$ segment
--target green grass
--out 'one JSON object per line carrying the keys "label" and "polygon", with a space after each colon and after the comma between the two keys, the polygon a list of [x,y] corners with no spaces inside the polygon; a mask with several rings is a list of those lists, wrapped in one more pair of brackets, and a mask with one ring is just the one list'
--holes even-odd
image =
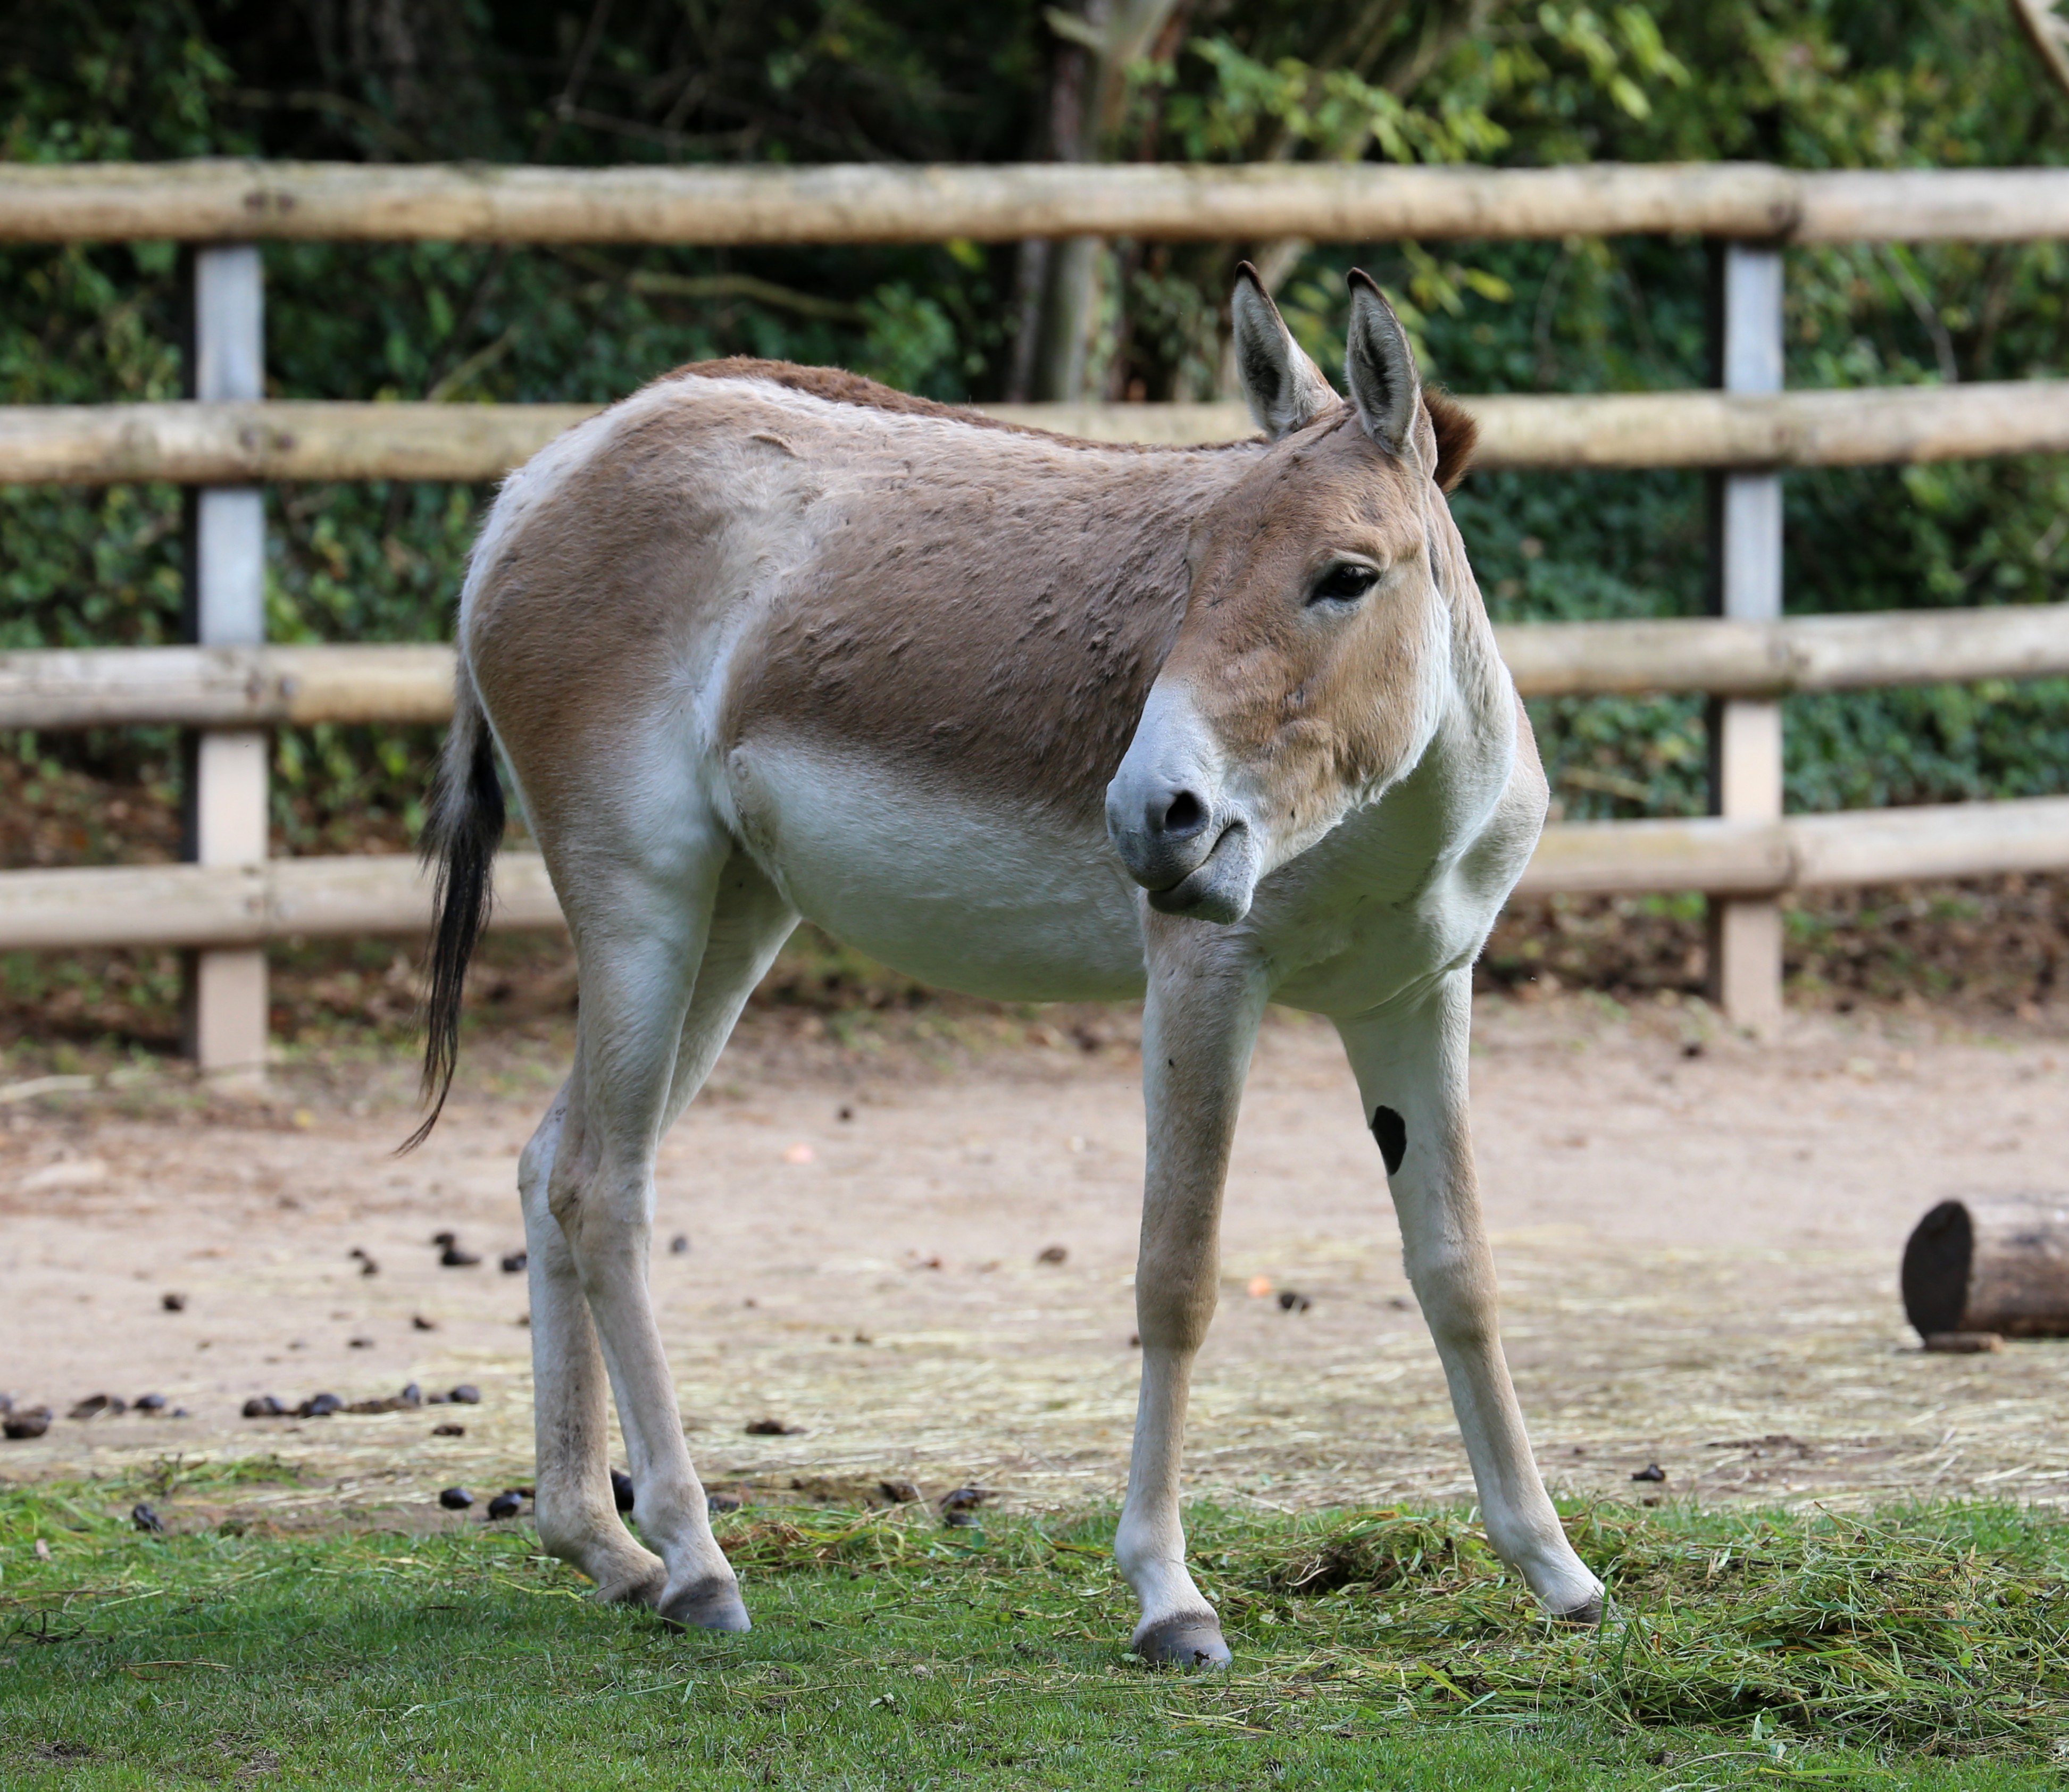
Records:
{"label": "green grass", "polygon": [[[571,1787],[595,1786],[1647,1787],[1800,1785],[1986,1789],[2059,1785],[2069,1726],[2069,1529],[2012,1508],[1938,1505],[1862,1518],[1589,1509],[1569,1518],[1577,1543],[1611,1583],[1622,1622],[1596,1633],[1545,1626],[1463,1512],[1375,1511],[1292,1519],[1202,1510],[1192,1515],[1196,1571],[1224,1611],[1238,1667],[1210,1679],[1151,1672],[1124,1652],[1132,1607],[1107,1554],[1112,1519],[999,1519],[953,1531],[924,1512],[751,1511],[720,1521],[757,1622],[745,1638],[671,1635],[647,1614],[596,1609],[521,1525],[463,1525],[432,1535],[349,1525],[299,1534],[231,1519],[182,1531],[179,1514],[238,1497],[204,1468],[198,1478],[0,1488],[0,1785],[10,1789],[269,1785]],[[174,1517],[173,1536],[141,1535],[125,1513],[145,1493]]]}

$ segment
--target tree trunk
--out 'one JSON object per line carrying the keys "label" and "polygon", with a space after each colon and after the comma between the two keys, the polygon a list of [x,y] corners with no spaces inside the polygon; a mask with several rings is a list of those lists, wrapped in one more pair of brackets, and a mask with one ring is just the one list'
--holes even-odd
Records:
{"label": "tree trunk", "polygon": [[[1052,59],[1048,153],[1054,160],[1086,163],[1108,159],[1125,100],[1128,67],[1149,51],[1177,10],[1181,0],[1088,0],[1080,14],[1053,9],[1046,15],[1059,40]],[[1039,311],[1031,319],[1024,313],[1010,395],[1017,401],[1078,402],[1092,397],[1088,377],[1101,317],[1100,280],[1108,259],[1103,238],[1075,236],[1041,246],[1024,245],[1021,264],[1023,283],[1041,291]]]}
{"label": "tree trunk", "polygon": [[2038,1195],[1948,1200],[1933,1208],[1920,1221],[1906,1244],[1900,1282],[1908,1318],[1922,1335],[1961,1332],[2034,1337],[2069,1336],[2069,1197]]}

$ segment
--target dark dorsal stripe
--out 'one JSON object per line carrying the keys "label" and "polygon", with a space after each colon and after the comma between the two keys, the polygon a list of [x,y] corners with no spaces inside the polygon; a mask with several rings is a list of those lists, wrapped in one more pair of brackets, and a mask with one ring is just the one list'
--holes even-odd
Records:
{"label": "dark dorsal stripe", "polygon": [[1404,1118],[1392,1108],[1382,1106],[1375,1109],[1370,1124],[1373,1134],[1381,1151],[1385,1168],[1390,1177],[1398,1172],[1403,1160],[1406,1146],[1406,1129]]}

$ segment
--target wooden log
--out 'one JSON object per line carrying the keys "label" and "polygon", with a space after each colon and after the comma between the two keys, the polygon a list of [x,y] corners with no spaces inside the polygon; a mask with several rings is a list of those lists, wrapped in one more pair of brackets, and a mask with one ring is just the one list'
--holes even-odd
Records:
{"label": "wooden log", "polygon": [[1900,1280],[1907,1318],[1924,1338],[1958,1334],[1994,1334],[2010,1337],[2069,1336],[2069,1195],[2034,1195],[1953,1199],[1936,1205],[1920,1221],[1904,1247]]}
{"label": "wooden log", "polygon": [[0,727],[51,730],[112,726],[172,724],[194,727],[261,727],[330,723],[440,723],[450,718],[455,661],[450,646],[426,645],[214,649],[198,647],[33,650],[0,655]]}
{"label": "wooden log", "polygon": [[1178,241],[1298,237],[1327,242],[1671,233],[1772,241],[2001,240],[2069,235],[2069,171],[2041,169],[1796,173],[1758,163],[1604,164],[1508,169],[1324,164],[893,166],[558,168],[202,161],[145,164],[6,165],[0,172],[0,241],[343,239],[689,243],[712,246],[1013,240],[1087,234]]}
{"label": "wooden log", "polygon": [[1719,619],[1502,625],[1496,637],[1520,690],[1526,696],[1633,694],[1686,689],[1724,697],[1754,697],[1932,682],[2069,674],[2069,605],[2005,606],[1971,610],[1881,612],[1755,622]]}
{"label": "wooden log", "polygon": [[[1694,618],[1653,622],[1508,625],[1496,630],[1502,652],[1525,696],[1582,695],[1687,690],[1735,698],[1912,683],[2069,674],[2069,604],[1787,619],[1767,624]],[[320,723],[439,723],[450,717],[452,650],[445,646],[382,646],[228,649],[173,648],[27,650],[0,655],[0,729],[56,730],[168,723],[188,727],[298,726]]]}
{"label": "wooden log", "polygon": [[[2004,454],[2069,452],[2069,381],[2030,381],[1749,395],[1699,392],[1603,395],[1491,395],[1463,398],[1482,429],[1476,465],[1486,470],[1705,466],[1732,469],[1915,462]],[[499,478],[600,406],[284,401],[251,404],[171,403],[98,406],[0,407],[0,483],[92,485],[155,479],[188,484],[385,479],[484,481]],[[1173,446],[1238,439],[1255,433],[1242,405],[1183,404],[987,406],[989,414],[1085,439]]]}
{"label": "wooden log", "polygon": [[2069,798],[2039,798],[1795,817],[1765,823],[1714,818],[1557,824],[1548,828],[1516,890],[1520,897],[1565,894],[1639,894],[1689,890],[1730,895],[1989,876],[2010,872],[2069,871]]}
{"label": "wooden log", "polygon": [[896,166],[558,168],[215,161],[8,165],[0,171],[0,241],[258,239],[694,243],[709,246],[1013,240],[1085,234],[1207,241],[1294,235],[1323,242],[1659,231],[1766,238],[1786,234],[1801,208],[1801,177],[1759,164],[1598,165],[1513,170],[1327,164]]}
{"label": "wooden log", "polygon": [[[2002,870],[2069,870],[2069,799],[2034,799],[1890,813],[1868,812],[1758,824],[1717,820],[1557,825],[1548,829],[1517,894],[1669,892],[1687,890],[1757,894],[1809,885],[1981,875]],[[123,947],[250,945],[280,938],[421,935],[429,922],[430,882],[414,859],[394,854],[277,860],[248,865],[161,865],[0,873],[0,951]],[[495,927],[533,928],[561,924],[549,882],[537,854],[505,852],[496,861]]]}
{"label": "wooden log", "polygon": [[0,407],[0,482],[97,485],[148,479],[192,484],[386,479],[475,481],[498,479],[600,406],[271,401],[247,404],[167,403],[70,407]]}
{"label": "wooden log", "polygon": [[[277,860],[255,865],[163,865],[0,873],[0,950],[73,950],[97,947],[238,946],[298,937],[421,936],[429,927],[431,880],[414,856],[366,855]],[[555,928],[562,923],[541,857],[533,853],[504,853],[496,860],[494,927]]]}

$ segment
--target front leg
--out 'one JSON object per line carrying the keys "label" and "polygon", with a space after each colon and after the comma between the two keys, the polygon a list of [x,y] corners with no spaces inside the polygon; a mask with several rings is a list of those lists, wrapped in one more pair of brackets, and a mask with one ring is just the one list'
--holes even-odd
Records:
{"label": "front leg", "polygon": [[1569,1544],[1536,1467],[1500,1341],[1495,1270],[1483,1226],[1469,1131],[1467,1102],[1470,971],[1448,972],[1419,1008],[1337,1022],[1362,1094],[1364,1117],[1383,1156],[1402,1237],[1406,1267],[1442,1359],[1492,1545],[1553,1615],[1571,1622],[1599,1622],[1604,1590]]}
{"label": "front leg", "polygon": [[1135,1289],[1143,1366],[1127,1497],[1116,1540],[1116,1562],[1137,1596],[1141,1614],[1131,1646],[1148,1661],[1201,1668],[1226,1666],[1230,1658],[1217,1616],[1187,1572],[1179,1506],[1180,1460],[1191,1368],[1215,1306],[1220,1207],[1237,1113],[1266,993],[1259,968],[1218,929],[1151,914],[1148,922],[1149,978],[1143,1045],[1148,1169]]}

